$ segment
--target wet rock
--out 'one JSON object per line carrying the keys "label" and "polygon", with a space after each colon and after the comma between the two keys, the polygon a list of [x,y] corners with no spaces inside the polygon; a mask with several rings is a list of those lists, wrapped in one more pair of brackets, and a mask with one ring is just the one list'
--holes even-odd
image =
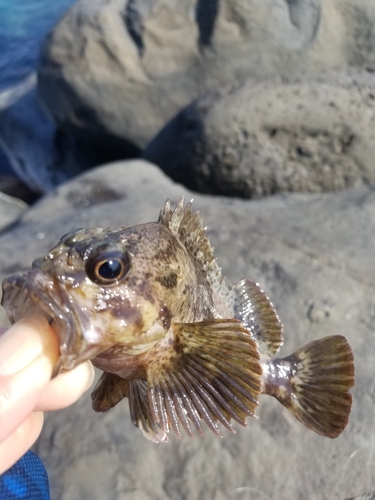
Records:
{"label": "wet rock", "polygon": [[32,190],[37,193],[47,192],[59,184],[100,163],[124,157],[124,151],[119,149],[108,150],[94,143],[75,138],[56,128],[48,118],[42,109],[37,99],[36,92],[36,74],[29,77],[22,83],[0,94],[0,147],[5,155],[11,167],[13,174],[17,176]]}
{"label": "wet rock", "polygon": [[348,68],[375,69],[375,4],[370,0],[230,0],[81,0],[73,6],[46,41],[39,71],[39,95],[50,114],[59,125],[81,135],[111,144],[120,141],[128,147],[143,148],[151,139],[180,109],[207,92],[254,77],[260,78],[268,75],[313,72],[328,68]]}
{"label": "wet rock", "polygon": [[375,179],[375,79],[372,73],[349,75],[327,73],[320,76],[299,78],[277,78],[260,81],[248,81],[242,86],[201,98],[180,112],[150,143],[144,153],[144,158],[157,164],[173,179],[197,191],[249,198],[289,191],[309,192],[336,191],[373,183]]}
{"label": "wet rock", "polygon": [[[48,414],[42,435],[35,448],[44,460],[51,480],[52,498],[67,500],[81,498],[117,500],[213,499],[218,500],[327,498],[340,500],[358,497],[365,492],[375,491],[374,388],[373,354],[375,347],[374,325],[375,321],[374,291],[375,271],[373,252],[375,229],[375,191],[370,186],[333,194],[286,194],[253,201],[194,195],[194,207],[200,209],[218,260],[230,282],[248,276],[259,282],[274,302],[285,327],[285,342],[280,355],[286,355],[310,340],[332,334],[346,334],[353,347],[356,363],[356,384],[353,390],[354,402],[350,424],[336,441],[323,438],[304,428],[274,399],[262,395],[257,412],[259,420],[249,419],[247,429],[237,427],[238,435],[230,435],[226,431],[222,441],[206,430],[204,438],[171,438],[169,444],[155,445],[147,441],[131,423],[126,401],[104,415],[92,412],[89,394],[69,409]],[[0,236],[0,277],[28,267],[34,258],[42,255],[67,231],[79,227],[132,225],[156,219],[167,195],[175,204],[183,193],[189,200],[194,194],[169,180],[156,166],[140,161],[108,165],[92,171],[60,187],[29,210],[17,226]],[[72,201],[88,185],[103,188],[105,196],[85,195],[87,201],[77,210]],[[6,321],[2,311],[0,325]]]}

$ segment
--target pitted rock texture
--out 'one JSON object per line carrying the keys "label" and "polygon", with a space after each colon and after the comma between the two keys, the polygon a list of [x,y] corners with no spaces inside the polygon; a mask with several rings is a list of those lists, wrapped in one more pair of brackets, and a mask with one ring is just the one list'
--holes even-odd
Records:
{"label": "pitted rock texture", "polygon": [[123,143],[131,149],[144,147],[150,140],[180,109],[207,92],[254,77],[258,78],[278,74],[286,74],[352,67],[375,70],[375,3],[371,0],[212,0],[80,0],[73,6],[46,41],[39,71],[39,96],[51,115],[58,124],[78,134],[111,144]]}
{"label": "pitted rock texture", "polygon": [[[219,439],[207,430],[203,438],[185,436],[179,441],[174,435],[167,444],[157,445],[147,441],[131,423],[126,401],[104,414],[95,414],[88,393],[73,407],[47,415],[43,433],[34,448],[44,460],[49,474],[53,500],[97,499],[120,500],[214,499],[219,500],[338,500],[369,497],[375,489],[374,391],[375,313],[374,299],[375,283],[374,247],[375,223],[375,191],[368,187],[332,194],[286,194],[250,201],[198,195],[194,195],[194,208],[200,210],[219,263],[230,283],[249,276],[260,283],[272,300],[284,324],[285,343],[279,355],[284,356],[311,340],[333,334],[345,334],[353,347],[356,365],[356,384],[353,390],[354,403],[349,426],[337,440],[323,438],[306,429],[274,399],[262,395],[257,412],[258,420],[248,419],[248,428],[238,428],[236,436],[224,431],[224,439]],[[119,227],[156,220],[167,196],[174,205],[183,194],[188,201],[194,194],[169,180],[158,168],[148,163],[139,161],[113,164],[92,171],[60,187],[29,210],[17,225],[0,236],[0,277],[29,268],[33,259],[42,255],[65,233],[78,227]],[[0,324],[5,324],[5,316],[2,310]]]}
{"label": "pitted rock texture", "polygon": [[144,158],[157,164],[177,182],[181,182],[192,189],[202,192],[250,198],[288,191],[307,192],[321,192],[342,190],[375,182],[375,78],[370,72],[353,76],[328,73],[319,76],[299,78],[274,78],[256,82],[248,81],[242,86],[203,97],[181,111],[150,143],[144,153]]}

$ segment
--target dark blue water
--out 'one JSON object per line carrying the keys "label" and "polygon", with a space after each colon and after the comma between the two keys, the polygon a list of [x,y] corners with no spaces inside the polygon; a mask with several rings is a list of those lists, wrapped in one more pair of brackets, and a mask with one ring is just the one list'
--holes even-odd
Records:
{"label": "dark blue water", "polygon": [[[0,0],[0,92],[19,83],[32,72],[37,69],[41,46],[46,35],[61,18],[75,0]],[[0,174],[11,174],[12,170],[0,146]]]}
{"label": "dark blue water", "polygon": [[36,71],[41,45],[45,36],[59,20],[75,0],[0,0],[0,91],[17,84],[31,72]]}

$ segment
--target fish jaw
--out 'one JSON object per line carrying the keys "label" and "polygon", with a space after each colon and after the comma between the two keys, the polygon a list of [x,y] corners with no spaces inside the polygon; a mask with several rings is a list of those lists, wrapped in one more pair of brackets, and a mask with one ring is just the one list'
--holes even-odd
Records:
{"label": "fish jaw", "polygon": [[53,277],[37,268],[33,268],[22,275],[12,275],[5,279],[2,284],[3,294],[1,304],[5,309],[9,319],[12,324],[28,314],[39,313],[45,317],[60,339],[60,357],[54,369],[54,376],[61,372],[72,369],[81,363],[103,351],[107,347],[91,341],[89,336],[85,336],[85,331],[90,329],[89,320],[83,313],[75,308],[70,299],[69,294],[65,292],[63,288],[57,285]]}

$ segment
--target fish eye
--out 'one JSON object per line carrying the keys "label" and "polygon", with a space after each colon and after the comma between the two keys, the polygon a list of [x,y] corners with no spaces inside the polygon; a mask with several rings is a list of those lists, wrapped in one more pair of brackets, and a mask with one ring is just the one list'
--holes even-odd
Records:
{"label": "fish eye", "polygon": [[117,283],[129,275],[131,268],[131,261],[129,253],[126,251],[113,250],[111,251],[105,251],[97,253],[89,257],[86,264],[86,271],[88,278],[96,284],[105,285],[109,285]]}

